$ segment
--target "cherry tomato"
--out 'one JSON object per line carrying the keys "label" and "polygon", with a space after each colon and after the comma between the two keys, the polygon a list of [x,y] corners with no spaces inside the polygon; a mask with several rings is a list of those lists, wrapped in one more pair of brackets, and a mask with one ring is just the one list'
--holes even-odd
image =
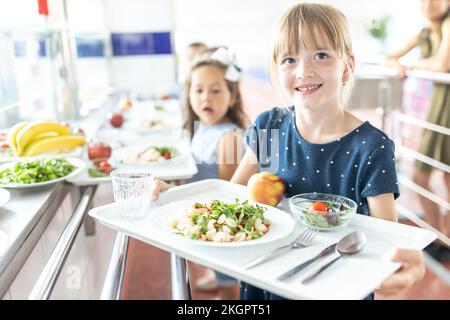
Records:
{"label": "cherry tomato", "polygon": [[170,152],[166,151],[162,153],[161,152],[161,156],[165,158],[166,160],[171,159],[171,155]]}
{"label": "cherry tomato", "polygon": [[10,148],[8,147],[10,147],[8,143],[4,142],[3,141],[0,145],[0,150],[6,150]]}
{"label": "cherry tomato", "polygon": [[99,170],[101,171],[108,174],[113,170],[112,166],[106,161],[102,161],[101,163],[100,161]]}
{"label": "cherry tomato", "polygon": [[88,158],[98,165],[100,161],[105,161],[111,157],[112,152],[112,148],[108,144],[100,142],[93,142],[89,144],[88,149]]}
{"label": "cherry tomato", "polygon": [[327,214],[328,208],[326,204],[322,202],[314,202],[309,208],[310,211],[317,211],[321,213]]}
{"label": "cherry tomato", "polygon": [[77,133],[76,134],[80,136],[85,136],[85,132],[82,128],[78,128],[77,131]]}

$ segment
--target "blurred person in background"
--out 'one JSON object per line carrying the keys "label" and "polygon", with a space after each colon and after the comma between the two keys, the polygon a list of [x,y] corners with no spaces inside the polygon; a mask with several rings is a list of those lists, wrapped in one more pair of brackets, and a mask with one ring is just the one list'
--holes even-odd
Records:
{"label": "blurred person in background", "polygon": [[[194,57],[189,74],[185,81],[184,118],[184,129],[188,130],[192,138],[192,152],[198,168],[198,172],[189,182],[216,178],[229,180],[236,169],[244,152],[242,129],[247,127],[247,117],[244,112],[240,89],[241,70],[236,66],[234,55],[224,47],[209,49],[202,54],[198,54]],[[239,288],[237,280],[226,275],[208,269],[204,277],[200,278],[196,284],[197,289],[204,290],[212,290],[219,289],[221,299],[232,300],[239,298]],[[212,238],[223,236],[224,232],[214,229],[209,233]],[[171,187],[166,183],[158,180],[155,185],[157,189]]]}
{"label": "blurred person in background", "polygon": [[[428,22],[427,26],[423,29],[400,49],[387,56],[386,64],[397,68],[399,79],[405,79],[407,69],[416,69],[448,73],[450,69],[450,0],[421,0],[421,7],[422,13]],[[427,121],[446,128],[450,128],[450,84],[433,83],[433,87]],[[424,130],[418,152],[450,166],[450,136],[429,130]],[[429,199],[419,195],[420,202],[424,210],[425,220],[435,228],[447,236],[450,236],[450,216],[448,211],[441,215],[439,206]],[[413,181],[420,186],[431,191],[430,180],[433,167],[420,161],[416,161],[413,176]],[[439,261],[449,261],[449,248],[433,242],[426,250]],[[416,47],[420,47],[422,58],[413,65],[408,67],[400,63],[399,59]],[[447,190],[448,201],[450,201],[450,173],[444,171],[444,179]]]}
{"label": "blurred person in background", "polygon": [[197,56],[203,54],[208,48],[206,44],[202,42],[191,42],[186,48],[183,60],[179,62],[180,69],[178,75],[178,80],[170,92],[166,92],[161,94],[159,98],[163,100],[170,99],[178,99],[182,100],[183,91],[184,85],[187,75],[190,66]]}

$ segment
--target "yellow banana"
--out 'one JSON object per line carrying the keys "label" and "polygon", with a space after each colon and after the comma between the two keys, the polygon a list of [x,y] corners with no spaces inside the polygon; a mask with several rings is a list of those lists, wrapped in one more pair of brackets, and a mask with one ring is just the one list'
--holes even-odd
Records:
{"label": "yellow banana", "polygon": [[82,136],[73,136],[63,135],[65,136],[47,137],[42,137],[38,139],[32,141],[28,146],[23,153],[23,156],[31,156],[50,152],[59,151],[63,151],[72,149],[82,145],[86,144],[86,139]]}
{"label": "yellow banana", "polygon": [[34,122],[28,124],[21,129],[17,135],[16,139],[16,143],[19,155],[23,155],[24,150],[25,150],[30,142],[37,136],[45,132],[55,132],[61,135],[66,135],[70,133],[70,129],[67,127],[60,124],[56,122]]}
{"label": "yellow banana", "polygon": [[19,132],[24,126],[28,124],[29,123],[24,121],[16,124],[8,131],[8,140],[9,144],[13,151],[14,156],[18,156],[18,150],[16,142],[16,139]]}
{"label": "yellow banana", "polygon": [[52,137],[60,136],[60,134],[56,132],[45,132],[40,134],[39,134],[34,137],[32,141],[33,142],[37,140],[38,139]]}

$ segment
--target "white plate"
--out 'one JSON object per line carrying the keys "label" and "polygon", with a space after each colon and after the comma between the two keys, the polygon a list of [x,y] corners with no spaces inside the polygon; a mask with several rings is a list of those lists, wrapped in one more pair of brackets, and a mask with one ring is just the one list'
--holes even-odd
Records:
{"label": "white plate", "polygon": [[[182,111],[182,107],[180,101],[176,100],[158,100],[156,101],[147,101],[137,102],[133,107],[128,110],[128,114],[129,114],[131,118],[135,118],[136,116],[145,117],[152,117],[156,118],[163,117],[167,116],[173,118],[174,116],[178,116],[181,118]],[[157,105],[163,107],[163,110],[159,110],[154,107]]]}
{"label": "white plate", "polygon": [[[155,178],[162,180],[169,181],[184,180],[192,178],[198,172],[197,167],[193,158],[190,154],[184,159],[183,164],[176,164],[174,163],[167,165],[152,166],[146,169],[150,169]],[[76,176],[65,180],[69,182],[78,186],[92,185],[96,185],[102,183],[111,183],[111,177],[90,177],[86,168],[83,172]],[[114,168],[119,168],[115,163],[111,162]],[[126,167],[142,168],[143,167],[127,166]]]}
{"label": "white plate", "polygon": [[6,189],[0,188],[0,207],[1,207],[7,203],[9,201],[10,197],[10,193]]}
{"label": "white plate", "polygon": [[[85,169],[86,165],[84,161],[80,159],[76,158],[66,158],[67,161],[74,165],[76,169],[66,176],[56,179],[49,181],[31,184],[0,184],[0,187],[14,189],[21,189],[36,188],[45,186],[53,184],[59,181],[62,181],[75,176],[82,172]],[[8,168],[12,168],[17,163],[21,161],[17,161],[15,162],[11,162],[4,164],[0,166],[0,172]]]}
{"label": "white plate", "polygon": [[197,201],[187,200],[175,202],[164,206],[160,208],[151,215],[149,220],[154,227],[179,237],[180,241],[187,241],[190,243],[204,246],[225,247],[238,247],[249,246],[267,243],[281,239],[288,236],[294,231],[295,223],[291,216],[278,209],[260,204],[259,205],[266,208],[265,217],[271,221],[271,224],[267,233],[259,239],[237,242],[229,242],[225,243],[221,242],[194,240],[184,236],[176,234],[168,225],[169,220],[174,217],[179,216],[188,208],[192,206],[195,202],[204,203],[208,203],[214,200],[220,200],[229,203],[233,203],[235,199],[221,199],[213,198],[211,199],[201,199]]}
{"label": "white plate", "polygon": [[26,157],[14,156],[0,156],[0,163],[15,162],[30,160],[41,158],[62,158],[77,157],[81,157],[83,153],[83,147],[78,147],[70,151],[61,153],[55,153],[41,154],[33,156]]}
{"label": "white plate", "polygon": [[106,143],[114,145],[115,144],[119,145],[126,146],[139,142],[142,143],[143,138],[137,133],[129,130],[123,129],[106,128],[98,131],[95,135],[95,140],[97,141]]}
{"label": "white plate", "polygon": [[[112,155],[113,161],[116,166],[126,166],[147,167],[158,166],[172,164],[183,164],[190,152],[188,146],[180,144],[173,144],[160,142],[158,143],[148,143],[134,146],[130,146],[118,149],[114,151]],[[166,146],[176,148],[180,154],[171,159],[167,160],[160,160],[157,162],[147,162],[149,163],[134,162],[129,160],[130,155],[135,154],[144,150],[152,146],[161,147]]]}
{"label": "white plate", "polygon": [[148,128],[141,125],[143,124],[140,124],[144,121],[149,121],[153,119],[144,119],[140,118],[142,119],[130,119],[124,122],[123,127],[126,130],[132,131],[137,133],[148,134],[157,134],[155,133],[162,134],[166,132],[168,133],[172,130],[176,128],[170,124],[167,120],[155,119],[153,120],[159,120],[163,122],[165,126],[161,127],[152,127]]}

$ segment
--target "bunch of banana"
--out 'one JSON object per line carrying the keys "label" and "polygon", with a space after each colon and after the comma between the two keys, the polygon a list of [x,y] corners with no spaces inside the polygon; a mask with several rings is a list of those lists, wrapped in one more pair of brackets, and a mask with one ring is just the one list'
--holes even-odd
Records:
{"label": "bunch of banana", "polygon": [[63,151],[69,150],[83,145],[86,143],[86,139],[82,136],[72,135],[69,128],[57,122],[44,122],[22,122],[18,123],[11,128],[8,135],[9,137],[9,143],[15,156],[31,156],[45,153]]}

